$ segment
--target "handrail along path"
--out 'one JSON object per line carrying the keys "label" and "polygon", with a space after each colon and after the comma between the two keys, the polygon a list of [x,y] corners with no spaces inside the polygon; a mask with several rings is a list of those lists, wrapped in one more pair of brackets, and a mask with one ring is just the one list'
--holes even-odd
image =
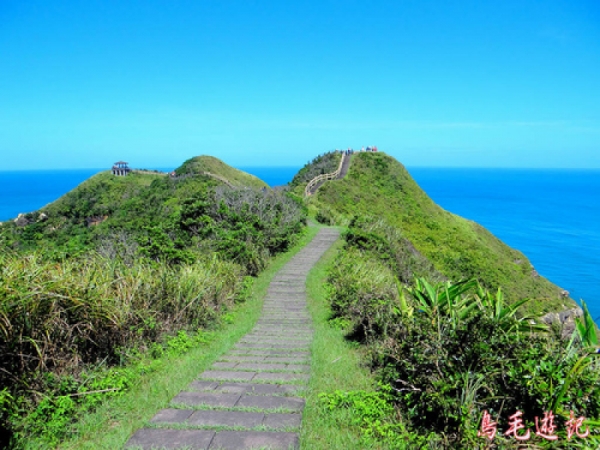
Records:
{"label": "handrail along path", "polygon": [[342,172],[346,158],[349,161],[350,156],[343,152],[341,160],[337,170],[331,173],[319,175],[310,180],[305,189],[304,195],[307,197],[315,193],[319,186],[324,182],[329,180],[341,178]]}

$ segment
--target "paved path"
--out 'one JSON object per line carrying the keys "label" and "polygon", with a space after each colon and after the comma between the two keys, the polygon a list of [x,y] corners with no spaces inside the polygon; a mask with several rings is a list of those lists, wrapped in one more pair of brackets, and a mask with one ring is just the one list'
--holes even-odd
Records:
{"label": "paved path", "polygon": [[352,157],[352,154],[347,156],[342,165],[342,167],[340,173],[337,178],[338,179],[342,179],[346,176],[347,172],[348,172]]}
{"label": "paved path", "polygon": [[276,274],[269,286],[262,315],[252,331],[245,336],[230,350],[173,399],[169,408],[159,411],[151,420],[147,427],[137,431],[125,445],[129,448],[156,449],[252,449],[298,449],[298,435],[304,403],[303,392],[310,373],[310,347],[312,340],[312,322],[306,307],[305,283],[308,272],[338,237],[337,230],[325,228],[319,231],[316,237]]}
{"label": "paved path", "polygon": [[[336,178],[337,180],[342,179],[346,176],[347,172],[348,172],[352,157],[352,155],[348,155],[344,161],[339,175]],[[319,188],[326,182],[331,180],[322,180],[315,184],[310,191],[313,196]]]}

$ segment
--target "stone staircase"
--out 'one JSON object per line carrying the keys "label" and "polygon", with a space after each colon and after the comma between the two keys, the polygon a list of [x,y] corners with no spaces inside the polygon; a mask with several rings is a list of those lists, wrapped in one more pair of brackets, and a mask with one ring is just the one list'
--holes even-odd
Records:
{"label": "stone staircase", "polygon": [[323,228],[310,243],[288,262],[272,280],[265,299],[263,313],[252,331],[245,336],[230,350],[173,399],[169,407],[158,412],[143,429],[138,430],[127,442],[126,448],[158,449],[173,449],[177,448],[210,450],[267,449],[298,449],[305,388],[310,372],[310,348],[312,340],[312,322],[306,307],[305,283],[308,272],[339,236],[338,230]]}
{"label": "stone staircase", "polygon": [[304,192],[305,198],[315,194],[316,192],[326,181],[336,179],[340,179],[344,178],[348,170],[350,164],[351,156],[352,155],[348,155],[344,152],[342,152],[342,156],[338,167],[335,171],[331,173],[318,175],[308,182]]}

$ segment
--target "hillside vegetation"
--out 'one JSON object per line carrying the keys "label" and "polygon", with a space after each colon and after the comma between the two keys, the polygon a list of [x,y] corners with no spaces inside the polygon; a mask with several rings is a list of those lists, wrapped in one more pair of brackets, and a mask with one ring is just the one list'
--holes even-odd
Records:
{"label": "hillside vegetation", "polygon": [[[574,306],[573,301],[561,298],[561,289],[538,275],[523,253],[509,247],[480,225],[446,211],[434,203],[410,176],[402,164],[384,153],[357,153],[353,156],[349,172],[344,179],[324,183],[312,200],[312,208],[317,209],[317,219],[323,222],[350,225],[350,232],[367,246],[379,245],[382,253],[389,253],[389,249],[403,242],[402,253],[413,259],[417,253],[430,262],[435,271],[448,279],[456,281],[476,277],[486,288],[494,290],[501,286],[509,302],[526,297],[537,300],[529,306],[539,313],[559,310]],[[367,230],[361,223],[372,223],[375,217],[382,223],[378,230]]]}
{"label": "hillside vegetation", "polygon": [[337,152],[327,152],[316,157],[302,168],[294,177],[289,184],[294,193],[299,195],[303,195],[304,189],[309,181],[319,175],[330,173],[336,171],[341,160],[341,153]]}
{"label": "hillside vegetation", "polygon": [[[296,233],[301,229],[301,207],[281,193],[261,190],[267,185],[255,177],[228,166],[214,157],[201,156],[187,161],[174,172],[186,174],[174,177],[134,173],[124,177],[116,177],[108,172],[99,173],[59,199],[36,212],[26,214],[16,222],[7,222],[0,229],[0,245],[17,250],[43,250],[46,255],[71,256],[93,249],[111,257],[117,254],[130,258],[140,250],[155,259],[178,261],[191,257],[188,251],[203,249],[207,246],[232,255],[234,251],[226,249],[230,236],[224,236],[220,227],[199,226],[188,223],[195,217],[216,215],[223,226],[227,223],[228,232],[236,235],[251,247],[240,252],[236,261],[245,265],[254,274],[264,262],[266,256],[253,245],[264,246],[271,252],[279,252],[289,244],[283,236]],[[226,210],[218,212],[222,201]],[[277,227],[266,226],[267,222],[273,224],[277,222]],[[211,175],[202,174],[204,169],[209,170]]]}
{"label": "hillside vegetation", "polygon": [[244,172],[229,166],[217,158],[210,156],[204,155],[192,158],[186,161],[175,171],[178,176],[193,174],[201,174],[208,173],[225,179],[235,187],[246,187],[255,189],[270,188],[267,184],[255,176]]}
{"label": "hillside vegetation", "polygon": [[[344,329],[347,339],[360,344],[366,365],[372,369],[378,382],[378,390],[338,390],[321,393],[322,407],[334,412],[334,417],[352,417],[350,423],[340,423],[337,427],[358,427],[363,434],[358,448],[422,449],[524,448],[518,440],[531,429],[531,448],[600,448],[600,359],[597,352],[598,340],[595,326],[585,307],[583,320],[576,318],[576,328],[567,340],[561,337],[561,328],[544,325],[523,310],[526,299],[508,305],[501,290],[490,292],[474,279],[453,283],[449,281],[431,281],[431,277],[416,277],[407,283],[398,283],[395,274],[379,257],[378,252],[368,249],[353,237],[348,240],[330,268],[327,288],[332,325]],[[511,436],[510,425],[516,415],[522,415],[524,430]],[[550,423],[550,428],[539,428],[558,441],[552,443],[534,434],[540,423]],[[417,262],[416,269],[426,272],[430,268]],[[486,416],[493,427],[486,426]]]}
{"label": "hillside vegetation", "polygon": [[[303,199],[304,185],[316,175],[335,171],[342,155],[332,152],[318,156],[297,173],[287,192],[269,190],[264,182],[208,156],[193,157],[175,171],[175,176],[139,172],[120,178],[106,172],[93,177],[46,207],[0,225],[0,447],[27,448],[32,439],[54,449],[74,429],[70,426],[79,415],[128,390],[163,354],[178,355],[206,340],[207,332],[230,318],[232,309],[247,298],[254,277],[263,271],[273,256],[289,249],[305,231],[308,212],[320,222],[347,226],[343,242],[330,267],[325,288],[332,325],[345,331],[347,339],[355,341],[381,384],[379,391],[330,391],[321,396],[324,409],[350,409],[353,425],[364,433],[360,448],[475,448],[485,445],[476,431],[485,410],[505,424],[515,409],[523,410],[527,426],[533,428],[533,419],[550,410],[556,413],[563,444],[570,413],[600,421],[600,360],[597,355],[598,337],[589,314],[575,321],[576,332],[568,343],[559,338],[563,330],[539,323],[538,315],[575,306],[556,286],[538,275],[524,255],[502,243],[483,227],[441,209],[418,186],[399,162],[383,153],[356,153],[346,178],[326,182],[311,198]],[[513,448],[510,439],[502,437],[497,448]],[[597,432],[589,441],[600,445]]]}
{"label": "hillside vegetation", "polygon": [[[531,430],[530,446],[537,448],[600,448],[600,371],[597,330],[584,304],[584,316],[574,320],[575,328],[565,341],[566,328],[554,323],[552,327],[539,321],[539,314],[575,306],[570,299],[562,298],[558,287],[538,276],[524,254],[508,247],[481,226],[443,210],[422,191],[400,163],[382,153],[357,153],[353,157],[349,173],[344,179],[326,182],[306,203],[319,222],[347,225],[343,245],[329,267],[326,287],[330,326],[344,331],[346,339],[359,345],[364,364],[371,369],[378,385],[359,390],[351,383],[320,391],[320,407],[334,441],[342,439],[331,430],[346,430],[359,435],[356,448],[423,449],[522,448],[524,431]],[[509,424],[519,415],[525,429],[511,434]],[[545,437],[534,434],[540,423],[551,424],[541,429]]]}
{"label": "hillside vegetation", "polygon": [[135,362],[177,349],[186,349],[202,341],[203,331],[215,328],[234,306],[245,299],[255,276],[263,270],[274,255],[288,250],[304,231],[306,216],[303,206],[283,193],[264,188],[267,184],[212,157],[198,157],[185,162],[174,177],[149,173],[134,173],[120,178],[106,172],[97,174],[46,207],[0,225],[0,410],[0,448],[8,444],[7,435],[13,448],[23,447],[29,438],[37,437],[53,448],[69,431],[69,425],[80,410],[88,410],[109,397],[123,394],[149,366]]}

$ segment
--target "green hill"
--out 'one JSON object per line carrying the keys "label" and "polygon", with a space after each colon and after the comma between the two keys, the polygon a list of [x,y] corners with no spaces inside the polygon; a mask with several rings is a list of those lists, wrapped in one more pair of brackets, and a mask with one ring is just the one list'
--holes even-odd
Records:
{"label": "green hill", "polygon": [[[207,214],[206,208],[213,208],[215,215],[219,202],[224,201],[232,211],[242,208],[244,202],[251,204],[260,197],[267,194],[261,190],[268,185],[254,176],[227,165],[218,159],[210,156],[198,156],[187,161],[175,171],[176,176],[147,172],[133,172],[126,176],[115,176],[108,172],[101,172],[82,183],[74,189],[38,211],[26,214],[0,227],[0,245],[18,250],[44,249],[51,253],[56,251],[67,256],[93,249],[109,248],[108,254],[112,254],[117,241],[127,248],[137,248],[141,243],[163,239],[166,246],[180,248],[199,247],[191,241],[200,239],[195,232],[190,232],[182,222],[182,214],[188,222],[192,214]],[[290,201],[282,196],[275,197],[269,190],[269,201],[276,203]],[[205,210],[193,205],[199,201],[206,202]],[[225,189],[216,190],[220,186]]]}
{"label": "green hill", "polygon": [[[252,293],[252,276],[258,275],[276,254],[286,251],[304,231],[306,215],[303,205],[284,192],[265,189],[266,184],[209,156],[187,160],[174,176],[137,170],[124,177],[107,172],[98,173],[44,208],[0,225],[0,408],[0,448],[12,433],[19,443],[41,435],[48,444],[34,447],[55,448],[75,416],[94,408],[100,399],[127,390],[147,369],[137,364],[138,357],[158,358],[170,349],[171,342],[187,342],[185,349],[197,344],[194,337],[216,327],[236,305]],[[113,368],[126,375],[112,378]],[[93,395],[79,395],[92,388]]]}
{"label": "green hill", "polygon": [[210,156],[202,155],[190,159],[186,161],[175,171],[178,176],[190,174],[211,174],[216,180],[222,179],[229,183],[235,187],[247,187],[257,189],[266,188],[270,187],[266,183],[254,176],[229,166],[217,158]]}
{"label": "green hill", "polygon": [[[559,310],[574,304],[570,301],[561,297],[561,289],[536,273],[527,258],[520,251],[510,248],[479,224],[446,211],[433,202],[411,177],[405,167],[393,158],[383,153],[357,153],[353,157],[349,172],[344,179],[325,183],[309,201],[310,208],[315,211],[318,219],[335,223],[349,223],[354,216],[375,218],[394,230],[401,238],[406,240],[403,251],[414,259],[414,249],[432,263],[436,271],[453,280],[475,277],[491,290],[501,287],[510,301],[527,297],[539,300],[534,303],[536,312]],[[360,226],[355,226],[353,233],[360,232]]]}

